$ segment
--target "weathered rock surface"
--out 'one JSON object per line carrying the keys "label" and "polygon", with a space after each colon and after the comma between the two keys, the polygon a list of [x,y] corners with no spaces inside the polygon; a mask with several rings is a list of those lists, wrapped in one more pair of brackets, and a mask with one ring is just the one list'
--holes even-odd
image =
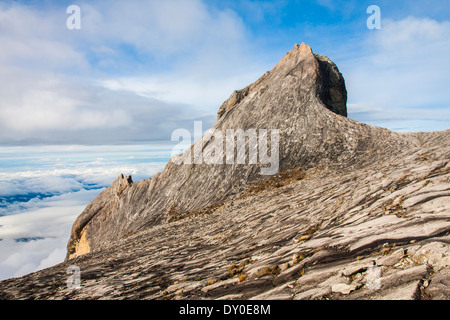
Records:
{"label": "weathered rock surface", "polygon": [[[68,259],[105,246],[111,242],[153,226],[167,222],[220,203],[243,190],[250,183],[259,183],[268,178],[261,170],[268,170],[262,163],[250,164],[247,157],[246,165],[225,163],[226,159],[217,164],[206,163],[211,145],[210,136],[219,130],[225,138],[228,129],[245,131],[267,129],[269,137],[275,129],[279,131],[279,161],[273,171],[323,166],[348,167],[359,168],[370,163],[382,161],[398,150],[411,147],[418,143],[417,139],[383,129],[370,126],[345,118],[347,94],[343,77],[336,66],[328,58],[313,53],[310,47],[303,43],[287,53],[277,65],[253,84],[230,97],[219,112],[219,119],[210,132],[197,142],[181,156],[177,156],[169,162],[163,172],[150,179],[132,184],[127,177],[120,176],[107,190],[91,203],[75,222],[68,246]],[[196,158],[200,152],[203,156],[201,164],[176,164],[177,161]],[[236,146],[236,154],[245,147],[248,156],[250,141],[241,146],[232,139]],[[256,151],[254,146],[250,146],[251,151]]]}
{"label": "weathered rock surface", "polygon": [[[325,299],[449,299],[450,230],[450,130],[433,133],[397,133],[363,124],[346,118],[343,80],[334,65],[326,58],[313,54],[304,43],[288,53],[274,69],[267,73],[244,93],[236,95],[234,102],[225,103],[214,129],[239,128],[276,128],[280,130],[280,172],[273,177],[260,176],[260,165],[177,165],[170,162],[162,173],[151,179],[135,183],[128,177],[121,176],[89,205],[75,223],[68,248],[70,260],[53,267],[19,278],[0,282],[0,299]],[[81,289],[67,288],[67,267],[75,264],[81,268]]]}

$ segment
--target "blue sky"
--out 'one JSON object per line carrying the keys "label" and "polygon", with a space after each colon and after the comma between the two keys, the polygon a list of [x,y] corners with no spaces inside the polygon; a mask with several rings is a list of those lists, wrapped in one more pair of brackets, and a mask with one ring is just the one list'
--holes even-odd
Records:
{"label": "blue sky", "polygon": [[[321,0],[287,1],[222,1],[182,0],[152,1],[0,1],[0,97],[0,145],[58,144],[144,144],[153,141],[169,141],[171,132],[177,128],[191,128],[194,120],[204,120],[205,128],[214,124],[217,108],[236,89],[244,87],[272,68],[295,43],[306,42],[318,53],[329,56],[338,66],[345,77],[349,94],[349,117],[366,123],[403,131],[423,131],[442,130],[450,127],[450,97],[446,92],[450,84],[448,55],[450,47],[450,7],[448,1],[427,0],[419,1],[341,1]],[[372,4],[380,6],[382,27],[379,31],[366,28],[367,7]],[[81,8],[81,30],[68,30],[66,8],[73,3]]]}
{"label": "blue sky", "polygon": [[[400,131],[430,131],[450,129],[450,0],[346,1],[319,0],[287,1],[173,0],[145,0],[88,1],[36,0],[22,1],[0,0],[0,280],[25,274],[63,261],[71,224],[90,201],[121,173],[132,175],[135,181],[152,176],[163,169],[170,156],[172,131],[181,128],[193,131],[194,120],[203,120],[204,131],[215,123],[218,107],[235,90],[247,86],[273,67],[297,43],[306,42],[317,53],[326,55],[336,63],[344,76],[348,92],[348,112],[351,119]],[[81,30],[69,30],[66,25],[68,5],[77,4],[81,10]],[[369,30],[366,25],[368,5],[379,5],[381,12],[381,30]]]}

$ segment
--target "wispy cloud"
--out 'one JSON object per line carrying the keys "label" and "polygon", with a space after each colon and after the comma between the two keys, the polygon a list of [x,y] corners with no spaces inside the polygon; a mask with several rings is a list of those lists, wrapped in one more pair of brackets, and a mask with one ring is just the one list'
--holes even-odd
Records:
{"label": "wispy cloud", "polygon": [[[82,1],[78,3],[82,11],[82,30],[67,30],[65,22],[67,15],[64,3],[55,1],[36,3],[9,1],[0,3],[0,97],[0,145],[45,144],[112,144],[143,143],[154,140],[168,140],[173,129],[189,126],[194,119],[202,118],[212,125],[218,107],[233,91],[251,83],[278,61],[284,49],[274,37],[290,43],[288,48],[305,37],[316,43],[321,54],[343,52],[347,55],[339,65],[347,80],[351,105],[375,105],[382,109],[444,107],[450,102],[444,93],[448,85],[448,62],[443,58],[448,52],[448,21],[413,17],[396,19],[391,12],[400,12],[397,6],[382,2],[383,29],[375,32],[365,32],[366,42],[359,42],[366,17],[364,2],[313,0],[299,4],[283,1],[276,3],[250,1],[217,3],[198,0],[142,1],[133,0],[116,2]],[[330,24],[319,19],[325,7],[340,14],[330,16]],[[358,120],[371,121],[371,114],[365,113],[363,119],[355,113]]]}

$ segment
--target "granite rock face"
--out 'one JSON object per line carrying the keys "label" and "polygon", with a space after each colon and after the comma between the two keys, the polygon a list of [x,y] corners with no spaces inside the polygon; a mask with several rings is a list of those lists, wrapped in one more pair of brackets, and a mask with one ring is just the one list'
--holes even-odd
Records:
{"label": "granite rock face", "polygon": [[[369,126],[347,119],[346,103],[347,95],[344,80],[337,67],[328,58],[313,53],[308,45],[302,43],[286,54],[276,66],[247,88],[234,92],[219,110],[219,119],[212,129],[181,156],[174,157],[162,172],[152,178],[135,184],[129,178],[121,176],[103,193],[88,206],[74,224],[68,247],[68,259],[105,246],[111,242],[147,228],[170,221],[217,204],[242,191],[248,184],[259,183],[268,178],[262,170],[274,170],[270,174],[283,170],[322,166],[361,166],[370,162],[379,161],[388,154],[386,150],[403,148],[410,144],[409,140],[403,139],[401,135],[382,129]],[[246,153],[247,157],[245,164],[227,164],[225,158],[215,164],[205,163],[211,143],[210,136],[220,133],[225,137],[230,129],[247,133],[253,132],[257,134],[266,129],[269,137],[277,130],[279,134],[277,163],[269,167],[260,162],[254,164],[250,163],[250,152],[257,151],[249,138],[245,146],[236,142],[236,149]],[[274,144],[267,138],[269,150]],[[202,161],[195,161],[199,154],[203,156]],[[186,164],[188,157],[194,164]],[[226,149],[226,142],[220,148]]]}
{"label": "granite rock face", "polygon": [[[219,109],[217,125],[192,147],[191,155],[208,151],[213,143],[208,138],[216,132],[225,132],[229,129],[279,129],[279,170],[274,175],[261,175],[264,164],[178,164],[180,159],[189,159],[189,150],[169,162],[164,171],[150,179],[134,183],[130,177],[120,176],[85,209],[73,226],[66,262],[20,278],[0,282],[0,299],[301,299],[449,299],[450,229],[450,130],[432,133],[397,133],[363,124],[346,118],[346,94],[344,81],[336,66],[327,58],[313,53],[307,45],[301,44],[288,53],[275,67],[250,86],[234,93]],[[67,285],[67,267],[77,265],[81,272],[81,289],[70,289]]]}

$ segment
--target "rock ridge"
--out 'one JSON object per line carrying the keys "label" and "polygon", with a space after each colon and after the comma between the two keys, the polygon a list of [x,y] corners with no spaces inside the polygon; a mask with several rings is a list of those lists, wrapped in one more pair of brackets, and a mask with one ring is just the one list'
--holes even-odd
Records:
{"label": "rock ridge", "polygon": [[248,184],[260,183],[269,177],[261,174],[264,164],[249,164],[250,141],[245,141],[246,164],[179,164],[175,160],[191,158],[197,152],[207,153],[211,132],[221,132],[225,136],[227,130],[277,130],[279,137],[277,169],[281,171],[299,168],[361,166],[383,159],[389,151],[413,145],[418,142],[413,139],[404,139],[403,135],[363,124],[347,118],[345,82],[336,65],[324,56],[314,54],[309,46],[303,43],[293,47],[271,71],[267,72],[253,84],[232,94],[219,109],[218,120],[211,130],[181,155],[171,159],[162,172],[137,184],[126,183],[127,188],[115,195],[116,184],[124,179],[120,178],[96,198],[76,220],[68,244],[67,260],[95,249],[100,249],[109,243],[150,227],[173,220],[175,216],[182,216],[194,211],[208,208],[242,192]]}

